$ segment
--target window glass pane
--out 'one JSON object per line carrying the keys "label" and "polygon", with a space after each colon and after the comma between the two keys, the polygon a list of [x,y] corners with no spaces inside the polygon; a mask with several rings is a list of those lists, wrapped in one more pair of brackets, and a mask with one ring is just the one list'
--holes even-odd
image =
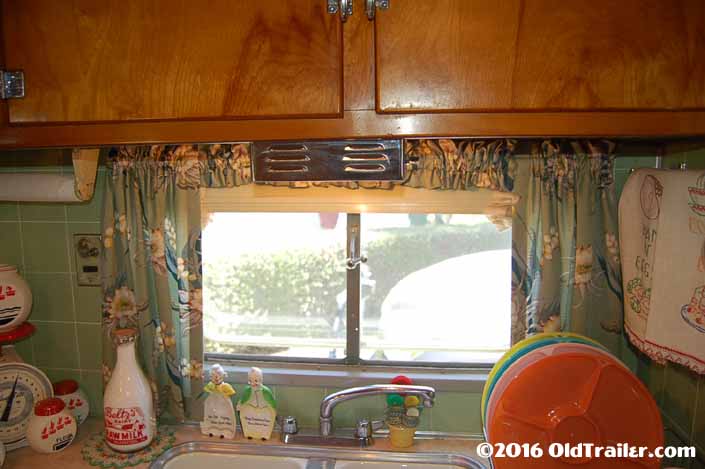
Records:
{"label": "window glass pane", "polygon": [[368,257],[367,264],[362,267],[361,315],[362,319],[361,359],[430,362],[494,362],[510,345],[511,287],[511,229],[500,232],[482,215],[363,214],[361,221],[362,253]]}
{"label": "window glass pane", "polygon": [[346,274],[345,263],[346,214],[288,213],[215,213],[203,233],[204,323],[205,353],[217,353],[316,358],[343,358],[346,338],[345,324]]}

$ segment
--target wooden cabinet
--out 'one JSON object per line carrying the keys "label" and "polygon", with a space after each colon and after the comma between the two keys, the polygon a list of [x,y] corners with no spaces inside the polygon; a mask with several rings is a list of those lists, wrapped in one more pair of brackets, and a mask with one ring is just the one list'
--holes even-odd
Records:
{"label": "wooden cabinet", "polygon": [[376,20],[376,46],[377,110],[384,113],[460,111],[580,111],[705,109],[705,2],[698,0],[499,0],[405,0],[394,3],[390,10],[378,12]]}
{"label": "wooden cabinet", "polygon": [[327,11],[327,0],[222,0],[198,1],[144,0],[1,0],[3,32],[0,59],[6,69],[23,69],[26,81],[26,98],[0,102],[0,147],[38,147],[217,141],[439,136],[497,136],[680,137],[705,135],[705,0],[392,0],[388,10],[378,10],[374,23],[366,20],[363,0],[355,0],[353,16],[345,23]]}
{"label": "wooden cabinet", "polygon": [[3,0],[4,51],[6,68],[25,70],[26,98],[8,101],[9,122],[13,124],[98,122],[146,120],[340,116],[342,112],[342,27],[338,18],[327,13],[323,0],[223,0],[206,2],[161,0]]}

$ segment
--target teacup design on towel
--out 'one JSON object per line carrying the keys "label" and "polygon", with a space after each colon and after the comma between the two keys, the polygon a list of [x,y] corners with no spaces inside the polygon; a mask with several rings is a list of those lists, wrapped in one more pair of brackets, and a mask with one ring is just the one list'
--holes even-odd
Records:
{"label": "teacup design on towel", "polygon": [[650,220],[654,220],[658,218],[660,214],[661,200],[663,193],[663,186],[653,175],[647,175],[642,183],[640,194],[640,199],[643,215]]}
{"label": "teacup design on towel", "polygon": [[627,297],[632,310],[636,313],[648,318],[650,307],[651,288],[645,288],[640,277],[635,277],[627,283]]}
{"label": "teacup design on towel", "polygon": [[690,325],[700,332],[705,334],[705,286],[701,286],[696,288],[691,299],[689,304],[684,305],[681,310],[681,314],[686,323]]}
{"label": "teacup design on towel", "polygon": [[664,191],[662,183],[655,177],[651,175],[646,175],[643,180],[639,192],[639,201],[643,217],[642,221],[641,236],[643,244],[643,251],[636,257],[637,275],[626,283],[626,299],[633,312],[640,318],[644,320],[648,319],[651,302],[651,278],[653,270],[653,249],[657,236],[657,223],[661,210],[661,203]]}
{"label": "teacup design on towel", "polygon": [[688,186],[688,193],[691,201],[689,205],[692,211],[696,214],[700,216],[705,216],[705,172],[697,178],[696,186]]}

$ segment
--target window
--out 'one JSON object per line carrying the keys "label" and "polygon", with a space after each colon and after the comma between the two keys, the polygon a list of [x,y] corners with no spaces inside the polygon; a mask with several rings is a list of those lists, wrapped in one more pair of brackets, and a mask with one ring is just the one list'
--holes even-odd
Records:
{"label": "window", "polygon": [[223,211],[221,207],[210,207],[209,220],[203,232],[204,324],[205,351],[209,357],[322,362],[462,366],[493,363],[510,346],[511,286],[511,230],[499,231],[484,215],[472,214],[400,213],[399,206],[391,213],[303,212],[258,212],[256,201],[244,211]]}

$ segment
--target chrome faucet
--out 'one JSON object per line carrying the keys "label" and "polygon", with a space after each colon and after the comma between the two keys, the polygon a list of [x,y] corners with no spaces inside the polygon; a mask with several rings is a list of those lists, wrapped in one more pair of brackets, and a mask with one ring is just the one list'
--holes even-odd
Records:
{"label": "chrome faucet", "polygon": [[419,397],[425,407],[429,408],[433,406],[435,397],[435,388],[426,386],[385,384],[383,385],[373,385],[346,389],[329,395],[322,400],[320,408],[320,435],[324,437],[330,436],[332,428],[332,416],[333,410],[337,404],[360,397],[375,395],[397,394],[414,395]]}

